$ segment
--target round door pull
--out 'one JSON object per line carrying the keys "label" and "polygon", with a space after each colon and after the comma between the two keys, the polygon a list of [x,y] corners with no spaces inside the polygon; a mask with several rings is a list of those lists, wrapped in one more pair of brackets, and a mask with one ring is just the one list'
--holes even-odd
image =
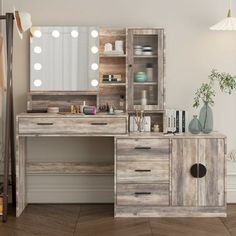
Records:
{"label": "round door pull", "polygon": [[198,164],[194,164],[194,166],[193,164],[190,170],[191,175],[195,178],[199,177],[198,176]]}
{"label": "round door pull", "polygon": [[198,177],[201,178],[205,176],[207,172],[207,169],[206,168],[203,164],[199,163],[199,173]]}
{"label": "round door pull", "polygon": [[206,167],[202,164],[201,163],[197,163],[193,165],[192,166],[190,170],[191,175],[195,178],[201,178],[205,176],[207,172],[207,171]]}

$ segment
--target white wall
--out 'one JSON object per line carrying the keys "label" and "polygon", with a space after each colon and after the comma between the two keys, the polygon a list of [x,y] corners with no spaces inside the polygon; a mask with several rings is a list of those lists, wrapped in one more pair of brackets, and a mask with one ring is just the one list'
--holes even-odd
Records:
{"label": "white wall", "polygon": [[[209,30],[209,26],[214,24],[226,16],[228,6],[226,0],[181,0],[177,1],[169,0],[150,0],[145,2],[140,0],[121,0],[117,1],[105,0],[93,1],[95,0],[72,0],[68,1],[60,0],[40,0],[36,1],[22,0],[4,0],[4,11],[12,11],[13,6],[20,10],[24,10],[31,13],[34,25],[87,25],[110,26],[124,26],[161,27],[165,28],[167,39],[166,43],[167,45],[166,55],[167,59],[167,106],[190,110],[190,114],[199,113],[192,108],[194,92],[207,77],[212,68],[236,74],[236,32],[214,32]],[[15,107],[16,114],[26,110],[26,95],[29,85],[29,40],[27,37],[21,42],[15,31],[14,48],[14,85]],[[230,96],[221,94],[217,94],[216,103],[214,107],[214,128],[227,135],[228,139],[228,150],[236,149],[236,93]],[[230,172],[236,172],[236,165],[230,164],[229,168]],[[234,1],[231,9],[236,12],[236,2]]]}

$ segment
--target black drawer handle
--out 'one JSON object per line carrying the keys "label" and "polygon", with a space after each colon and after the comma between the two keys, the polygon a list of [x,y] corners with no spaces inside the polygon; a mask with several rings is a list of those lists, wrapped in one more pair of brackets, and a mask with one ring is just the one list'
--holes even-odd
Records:
{"label": "black drawer handle", "polygon": [[37,123],[37,125],[53,125],[55,123]]}
{"label": "black drawer handle", "polygon": [[151,170],[149,169],[145,169],[147,170],[143,169],[136,169],[135,172],[151,172]]}
{"label": "black drawer handle", "polygon": [[102,122],[95,122],[91,123],[91,125],[108,125],[108,123]]}
{"label": "black drawer handle", "polygon": [[141,147],[135,147],[135,149],[140,150],[150,150],[152,148],[150,147],[143,147],[139,146]]}
{"label": "black drawer handle", "polygon": [[151,195],[151,192],[135,192],[135,195]]}

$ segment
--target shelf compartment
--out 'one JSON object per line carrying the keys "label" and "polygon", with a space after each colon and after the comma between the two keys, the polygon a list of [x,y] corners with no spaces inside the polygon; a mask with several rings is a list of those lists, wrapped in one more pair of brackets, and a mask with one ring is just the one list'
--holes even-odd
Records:
{"label": "shelf compartment", "polygon": [[103,58],[117,58],[115,57],[122,58],[126,58],[127,55],[125,54],[100,54],[100,56],[98,57]]}
{"label": "shelf compartment", "polygon": [[137,58],[157,58],[157,55],[135,55],[132,57]]}
{"label": "shelf compartment", "polygon": [[152,85],[150,86],[157,85],[157,82],[153,82],[151,81],[149,82],[133,82],[134,85],[137,86],[135,85],[139,86],[137,85],[141,86],[146,85],[144,86],[148,85]]}
{"label": "shelf compartment", "polygon": [[100,87],[113,86],[126,86],[126,83],[100,83],[99,87],[100,85]]}
{"label": "shelf compartment", "polygon": [[71,162],[27,162],[26,167],[28,176],[29,175],[54,175],[56,174],[61,175],[113,175],[114,173],[114,164],[108,163],[91,163]]}

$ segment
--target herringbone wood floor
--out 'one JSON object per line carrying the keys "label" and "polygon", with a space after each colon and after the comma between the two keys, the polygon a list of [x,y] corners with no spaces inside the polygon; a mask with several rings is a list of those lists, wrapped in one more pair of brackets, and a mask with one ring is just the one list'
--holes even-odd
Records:
{"label": "herringbone wood floor", "polygon": [[236,236],[236,205],[228,205],[228,218],[113,218],[113,205],[29,205],[24,212],[21,217],[17,219],[10,215],[7,223],[0,223],[0,236],[32,236],[36,235],[49,236],[115,236],[147,236],[151,235],[160,236],[231,236]]}

